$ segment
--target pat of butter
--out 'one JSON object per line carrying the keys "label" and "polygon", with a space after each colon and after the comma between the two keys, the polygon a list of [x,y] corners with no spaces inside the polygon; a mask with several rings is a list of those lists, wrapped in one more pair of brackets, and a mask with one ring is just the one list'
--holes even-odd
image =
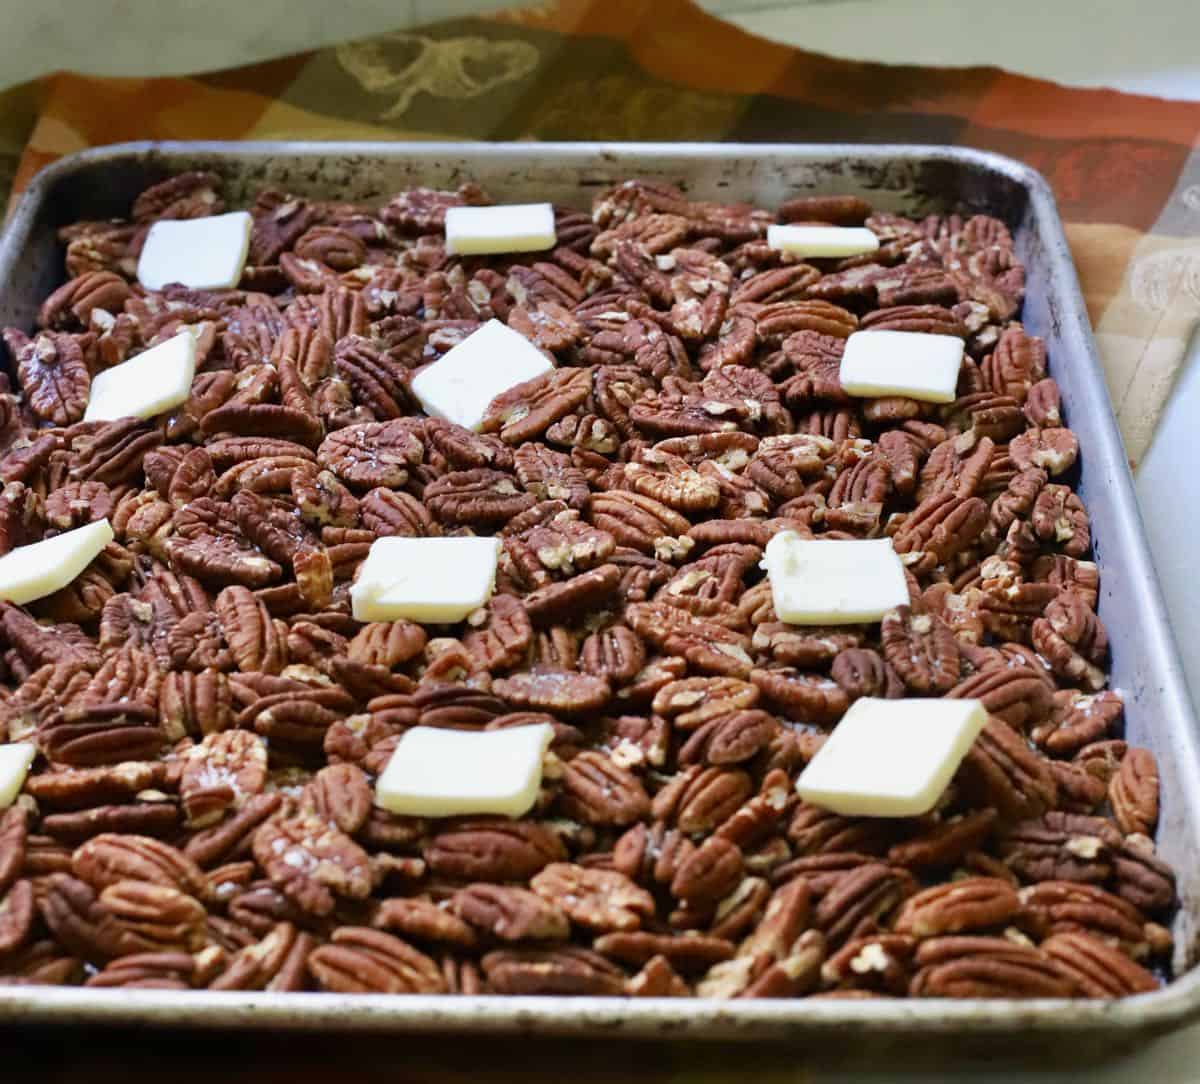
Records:
{"label": "pat of butter", "polygon": [[934,807],[969,748],[988,720],[982,701],[915,698],[892,700],[861,698],[854,703],[801,774],[795,788],[803,800],[845,816],[901,817],[922,815]]}
{"label": "pat of butter", "polygon": [[0,809],[4,809],[13,804],[19,794],[30,766],[36,756],[36,746],[31,742],[0,744]]}
{"label": "pat of butter", "polygon": [[83,421],[110,421],[125,417],[151,418],[185,402],[189,396],[196,366],[196,341],[191,331],[184,329],[171,338],[114,367],[98,373],[92,382]]}
{"label": "pat of butter", "polygon": [[486,603],[492,594],[501,540],[490,537],[414,538],[388,536],[374,541],[350,591],[354,619],[365,622],[405,619],[428,623],[449,623],[459,621]]}
{"label": "pat of butter", "polygon": [[147,234],[137,265],[137,278],[146,289],[159,290],[172,282],[195,289],[218,289],[236,287],[241,278],[248,252],[252,226],[251,214],[243,211],[214,216],[182,220],[162,220],[153,224]]}
{"label": "pat of butter", "polygon": [[39,542],[17,548],[0,557],[0,599],[22,605],[47,596],[69,585],[99,554],[115,536],[109,521],[105,518]]}
{"label": "pat of butter", "polygon": [[845,257],[870,253],[879,249],[878,237],[870,230],[864,227],[835,227],[796,225],[770,225],[767,232],[768,247],[796,256],[816,258],[829,257]]}
{"label": "pat of butter", "polygon": [[445,219],[445,246],[447,254],[498,254],[548,250],[556,245],[556,232],[552,205],[548,203],[476,207],[464,206],[447,208]]}
{"label": "pat of butter", "polygon": [[528,812],[535,802],[541,782],[543,757],[553,738],[553,727],[547,723],[472,733],[417,725],[404,733],[376,784],[375,803],[390,812],[402,815],[440,817],[470,814],[499,814],[517,818]]}
{"label": "pat of butter", "polygon": [[492,319],[415,376],[410,387],[428,415],[448,420],[469,429],[478,431],[488,408],[494,398],[516,385],[554,370],[554,364],[527,339],[498,320]]}
{"label": "pat of butter", "polygon": [[795,625],[847,624],[876,621],[894,607],[910,604],[910,597],[902,563],[890,539],[848,540],[802,538],[793,531],[780,531],[768,542],[762,564],[768,574],[775,611],[780,620]]}
{"label": "pat of butter", "polygon": [[954,401],[964,350],[963,340],[955,336],[883,330],[854,332],[846,341],[838,378],[844,390],[852,396],[873,397],[897,395],[923,401],[942,403]]}

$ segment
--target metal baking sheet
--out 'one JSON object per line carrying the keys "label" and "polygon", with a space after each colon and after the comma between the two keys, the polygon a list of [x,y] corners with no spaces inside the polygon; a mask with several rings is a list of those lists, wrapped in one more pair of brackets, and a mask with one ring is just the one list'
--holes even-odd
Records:
{"label": "metal baking sheet", "polygon": [[189,1027],[507,1033],[684,1038],[838,1038],[865,1033],[893,1038],[1022,1035],[1024,1044],[1086,1034],[1089,1049],[1166,1030],[1200,1013],[1200,969],[1195,970],[1200,890],[1200,749],[1179,661],[1147,549],[1125,457],[1071,258],[1050,190],[1039,174],[1012,159],[970,149],[908,145],[319,143],[134,143],[85,151],[57,162],[33,180],[0,239],[0,324],[31,328],[39,303],[65,276],[54,230],[73,220],[125,215],[136,192],[173,171],[211,169],[224,177],[232,206],[249,200],[259,185],[274,184],[303,195],[373,203],[414,184],[449,186],[474,178],[501,200],[542,199],[586,208],[595,192],[633,175],[675,182],[697,198],[747,201],[769,207],[799,193],[856,193],[879,208],[914,215],[955,210],[996,214],[1012,227],[1028,276],[1023,322],[1048,342],[1050,366],[1081,448],[1081,493],[1091,514],[1095,556],[1101,571],[1099,610],[1112,644],[1112,686],[1125,695],[1127,737],[1157,753],[1162,782],[1159,851],[1178,873],[1181,908],[1175,924],[1177,981],[1156,992],[1116,1002],[1051,1000],[718,1001],[697,999],[536,998],[117,991],[78,988],[0,987],[0,1023],[118,1023]]}

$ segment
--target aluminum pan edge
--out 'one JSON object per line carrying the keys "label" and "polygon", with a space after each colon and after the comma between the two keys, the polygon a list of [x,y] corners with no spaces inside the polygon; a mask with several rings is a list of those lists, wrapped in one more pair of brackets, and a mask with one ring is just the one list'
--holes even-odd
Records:
{"label": "aluminum pan edge", "polygon": [[[532,998],[180,992],[165,998],[160,992],[135,990],[97,994],[85,988],[0,987],[0,1022],[98,1022],[217,1028],[325,1028],[382,1031],[465,1031],[712,1038],[759,1038],[840,1033],[996,1035],[1018,1032],[1131,1036],[1165,1030],[1200,1014],[1200,971],[1193,970],[1159,991],[1115,1002],[1040,1000],[719,1001],[698,999]],[[1122,574],[1135,582],[1141,603],[1140,625],[1158,700],[1169,719],[1166,738],[1191,785],[1178,797],[1192,825],[1200,821],[1200,748],[1179,660],[1149,556],[1122,443],[1111,408],[1067,243],[1048,184],[1035,170],[1002,155],[958,147],[908,145],[612,143],[529,144],[316,142],[139,142],[86,150],[60,160],[41,172],[21,197],[0,243],[0,284],[6,284],[23,252],[42,207],[57,183],[86,168],[112,161],[210,155],[249,165],[270,158],[356,157],[366,163],[381,159],[457,157],[517,165],[523,160],[570,167],[601,157],[611,161],[647,159],[727,161],[772,158],[814,164],[847,159],[884,166],[893,161],[941,162],[1000,177],[1023,189],[1054,283],[1047,316],[1083,356],[1071,376],[1073,411],[1085,410],[1091,432],[1082,454],[1103,473],[1108,501],[1102,543],[1120,556]]]}

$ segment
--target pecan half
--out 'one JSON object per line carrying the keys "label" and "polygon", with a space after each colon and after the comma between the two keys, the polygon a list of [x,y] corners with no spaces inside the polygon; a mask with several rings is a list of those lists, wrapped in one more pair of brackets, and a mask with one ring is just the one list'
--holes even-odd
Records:
{"label": "pecan half", "polygon": [[633,930],[655,915],[655,903],[652,896],[619,872],[588,868],[566,863],[551,863],[531,879],[530,886],[542,898],[560,908],[572,922],[583,927],[604,932]]}
{"label": "pecan half", "polygon": [[331,935],[331,943],[315,949],[307,957],[307,967],[324,990],[341,993],[437,994],[445,992],[444,980],[436,963],[397,937],[377,930],[359,927],[340,927]]}

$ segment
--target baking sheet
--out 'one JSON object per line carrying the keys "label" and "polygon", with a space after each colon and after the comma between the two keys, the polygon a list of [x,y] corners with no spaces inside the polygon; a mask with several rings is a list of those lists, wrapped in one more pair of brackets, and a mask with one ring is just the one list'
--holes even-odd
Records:
{"label": "baking sheet", "polygon": [[[742,200],[770,207],[801,192],[862,194],[879,209],[916,215],[953,210],[994,213],[1010,224],[1027,271],[1025,326],[1047,340],[1051,371],[1061,387],[1065,416],[1081,442],[1080,493],[1089,509],[1101,587],[1098,611],[1110,634],[1113,684],[1126,698],[1126,736],[1157,753],[1162,781],[1159,851],[1178,870],[1181,907],[1175,925],[1177,973],[1195,960],[1200,896],[1200,756],[1193,716],[1133,496],[1131,481],[1070,257],[1049,189],[1038,174],[1009,158],[969,149],[891,145],[479,144],[144,143],[98,148],[61,160],[38,177],[24,195],[0,243],[0,323],[31,328],[39,303],[64,277],[56,227],[80,219],[124,215],[137,191],[172,172],[208,168],[224,176],[230,205],[248,202],[259,185],[274,184],[306,196],[372,202],[412,185],[454,186],[469,177],[506,201],[536,198],[585,208],[594,193],[633,175],[677,183],[697,199]],[[122,991],[45,987],[0,987],[0,1021],[87,1021],[226,1028],[368,1029],[712,1038],[835,1037],[854,1032],[972,1036],[1024,1033],[1027,1040],[1087,1032],[1093,1046],[1165,1029],[1200,1011],[1199,970],[1156,992],[1116,1002],[1045,1000],[714,1001],[699,999],[530,998]]]}

